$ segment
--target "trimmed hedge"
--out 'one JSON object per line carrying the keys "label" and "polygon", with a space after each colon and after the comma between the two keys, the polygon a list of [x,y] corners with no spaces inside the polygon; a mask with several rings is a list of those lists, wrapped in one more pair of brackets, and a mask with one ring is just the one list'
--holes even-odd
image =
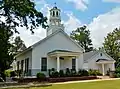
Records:
{"label": "trimmed hedge", "polygon": [[51,69],[49,69],[49,77],[53,78],[62,77],[73,77],[86,76],[101,76],[102,75],[98,70],[94,70],[90,69],[89,71],[82,69],[80,69],[77,73],[76,70],[67,68],[66,69],[65,71],[61,70],[58,72],[53,68]]}
{"label": "trimmed hedge", "polygon": [[90,69],[88,72],[89,76],[101,76],[102,75],[98,70],[94,70]]}
{"label": "trimmed hedge", "polygon": [[36,74],[37,79],[40,79],[41,81],[45,80],[46,77],[44,73],[43,73],[40,72]]}
{"label": "trimmed hedge", "polygon": [[81,69],[78,71],[78,75],[81,76],[89,76],[89,74],[87,70]]}

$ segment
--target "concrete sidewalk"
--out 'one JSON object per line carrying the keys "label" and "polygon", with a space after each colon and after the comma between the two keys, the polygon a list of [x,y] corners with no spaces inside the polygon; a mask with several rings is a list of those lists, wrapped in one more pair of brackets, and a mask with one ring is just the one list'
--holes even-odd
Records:
{"label": "concrete sidewalk", "polygon": [[56,83],[50,83],[53,84],[66,84],[75,83],[88,82],[94,82],[99,81],[112,80],[120,80],[120,78],[110,78],[108,79],[99,79],[91,80],[87,80],[75,81],[64,82]]}

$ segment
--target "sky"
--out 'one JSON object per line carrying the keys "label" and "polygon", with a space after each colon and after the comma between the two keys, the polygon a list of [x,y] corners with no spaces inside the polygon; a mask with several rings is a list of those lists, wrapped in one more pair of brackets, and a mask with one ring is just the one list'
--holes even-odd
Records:
{"label": "sky", "polygon": [[[101,47],[104,41],[104,37],[106,37],[108,33],[113,31],[113,29],[120,26],[120,0],[35,0],[36,8],[36,9],[40,11],[46,16],[49,18],[49,11],[54,5],[55,7],[54,3],[56,3],[56,6],[61,9],[61,15],[62,23],[63,23],[65,27],[65,31],[68,35],[74,30],[78,27],[80,27],[84,25],[88,25],[87,26],[91,33],[90,37],[91,37],[93,45],[96,48]],[[21,27],[17,28],[20,33],[21,34],[19,34],[22,40],[24,41],[27,46],[27,47],[32,45],[37,42],[46,37],[46,29],[41,28],[43,27],[39,27],[33,31],[36,33],[32,35],[30,31],[29,30],[25,30],[25,28],[22,28]],[[18,35],[18,34],[15,34],[15,36]]]}

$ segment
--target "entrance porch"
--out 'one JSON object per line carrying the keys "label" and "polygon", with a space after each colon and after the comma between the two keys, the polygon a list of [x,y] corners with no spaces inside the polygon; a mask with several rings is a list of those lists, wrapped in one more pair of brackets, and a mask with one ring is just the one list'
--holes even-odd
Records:
{"label": "entrance porch", "polygon": [[78,64],[78,62],[80,54],[80,52],[75,52],[63,50],[56,50],[48,53],[48,57],[52,60],[54,60],[56,64],[55,69],[59,72],[61,70],[65,70],[67,68],[71,69],[75,69],[77,72],[79,68],[78,67],[79,62]]}
{"label": "entrance porch", "polygon": [[99,59],[95,62],[98,64],[100,72],[102,72],[103,76],[107,74],[107,71],[114,71],[115,69],[114,70],[114,65],[115,61],[113,60],[103,59]]}

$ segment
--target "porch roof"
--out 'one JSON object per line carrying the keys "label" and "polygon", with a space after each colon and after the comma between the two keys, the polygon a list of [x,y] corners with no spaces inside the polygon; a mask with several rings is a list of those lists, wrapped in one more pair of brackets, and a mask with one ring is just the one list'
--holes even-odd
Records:
{"label": "porch roof", "polygon": [[80,52],[76,52],[65,50],[54,50],[50,52],[48,52],[49,57],[50,56],[76,56],[80,55]]}
{"label": "porch roof", "polygon": [[95,62],[99,64],[110,63],[114,63],[116,61],[113,60],[103,59],[99,59]]}

